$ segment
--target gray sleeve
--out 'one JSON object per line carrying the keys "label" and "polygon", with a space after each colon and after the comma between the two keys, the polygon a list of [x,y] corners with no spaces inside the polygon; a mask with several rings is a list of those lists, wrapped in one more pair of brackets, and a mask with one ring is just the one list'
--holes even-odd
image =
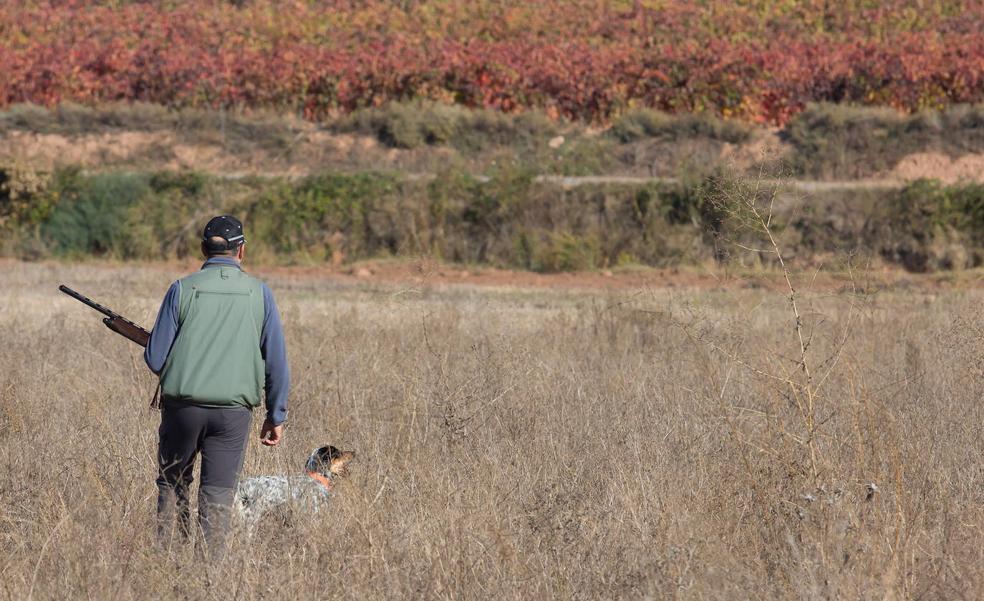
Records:
{"label": "gray sleeve", "polygon": [[157,318],[144,353],[145,362],[152,372],[159,375],[163,368],[169,354],[178,330],[180,290],[180,283],[175,281],[168,289],[158,313]]}
{"label": "gray sleeve", "polygon": [[264,317],[261,338],[261,353],[265,363],[266,382],[265,389],[267,417],[275,426],[284,422],[286,418],[290,376],[283,330],[278,309],[270,289],[263,283]]}

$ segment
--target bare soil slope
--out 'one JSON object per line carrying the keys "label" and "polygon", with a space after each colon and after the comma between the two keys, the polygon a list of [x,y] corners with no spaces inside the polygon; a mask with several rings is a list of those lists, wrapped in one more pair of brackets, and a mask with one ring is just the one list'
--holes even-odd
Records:
{"label": "bare soil slope", "polygon": [[[120,169],[145,170],[193,170],[228,176],[302,176],[328,170],[398,170],[427,174],[457,163],[480,172],[510,153],[507,149],[491,150],[481,155],[464,159],[449,147],[436,146],[408,149],[387,147],[371,136],[330,132],[307,122],[296,122],[292,138],[273,143],[227,139],[219,135],[204,136],[178,131],[109,130],[98,132],[67,134],[10,130],[0,132],[0,163],[13,163],[47,171],[61,165],[76,165],[95,171]],[[592,175],[635,177],[673,177],[687,170],[720,165],[747,172],[764,163],[775,164],[789,154],[790,148],[775,131],[761,131],[746,143],[734,144],[701,139],[666,142],[639,142],[612,148],[613,157],[605,172]],[[941,152],[930,151],[907,154],[894,167],[866,178],[833,182],[847,184],[854,181],[864,184],[897,185],[920,178],[938,179],[948,183],[963,181],[984,182],[984,154],[970,153],[954,157]]]}

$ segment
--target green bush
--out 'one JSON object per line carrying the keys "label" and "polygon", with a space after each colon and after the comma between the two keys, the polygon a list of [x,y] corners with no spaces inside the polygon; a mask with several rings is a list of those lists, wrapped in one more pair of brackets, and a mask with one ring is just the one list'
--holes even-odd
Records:
{"label": "green bush", "polygon": [[618,168],[615,149],[612,141],[605,137],[599,137],[575,138],[567,141],[557,150],[544,151],[545,157],[537,161],[547,173],[568,176],[583,176],[610,173]]}
{"label": "green bush", "polygon": [[441,257],[460,262],[512,264],[515,231],[523,225],[525,219],[524,212],[532,205],[533,171],[521,165],[503,165],[493,172],[490,178],[478,178],[462,170],[448,170],[441,173],[426,186],[426,200],[429,216],[424,223],[431,232],[429,248],[439,244]]}
{"label": "green bush", "polygon": [[600,244],[597,238],[592,235],[581,236],[566,232],[550,232],[547,236],[548,243],[539,251],[538,256],[534,264],[534,269],[550,272],[573,271],[580,271],[593,269],[601,265],[602,261]]}
{"label": "green bush", "polygon": [[549,139],[558,133],[558,126],[540,111],[533,110],[518,114],[505,114],[498,111],[484,110],[469,110],[464,112],[458,122],[456,134],[452,142],[457,149],[467,153],[476,153],[491,146],[505,146],[523,149],[544,146]]}
{"label": "green bush", "polygon": [[213,214],[222,212],[225,207],[211,199],[210,179],[201,174],[192,172],[178,173],[167,172],[140,174],[115,172],[87,175],[76,169],[55,171],[50,188],[55,205],[40,228],[41,240],[51,252],[72,256],[93,255],[132,259],[180,258],[198,254],[199,229],[203,221]]}
{"label": "green bush", "polygon": [[833,104],[814,104],[795,117],[781,134],[794,148],[788,163],[796,174],[827,179],[847,179],[868,177],[890,169],[906,156],[914,153],[934,151],[956,156],[961,154],[984,152],[984,106],[957,105],[943,112],[927,111],[906,115],[892,109]]}
{"label": "green bush", "polygon": [[355,132],[376,137],[379,141],[388,146],[396,148],[412,149],[427,145],[438,145],[445,144],[452,139],[457,129],[462,110],[458,107],[419,102],[407,103],[391,103],[384,106],[364,109],[355,112],[335,125],[335,130]]}
{"label": "green bush", "polygon": [[512,266],[541,271],[588,269],[617,263],[621,255],[653,264],[686,260],[688,241],[707,229],[703,192],[686,186],[590,186],[567,191],[554,185],[534,183],[534,172],[519,165],[504,165],[487,178],[477,178],[464,171],[449,171],[428,182],[405,181],[387,173],[327,174],[296,180],[221,181],[195,173],[109,174],[85,175],[75,169],[56,173],[52,186],[59,202],[41,228],[42,240],[57,254],[76,256],[89,255],[147,259],[176,258],[197,255],[199,228],[210,215],[227,212],[242,216],[254,261],[323,261],[340,256],[349,260],[422,253],[454,261]]}
{"label": "green bush", "polygon": [[210,180],[205,175],[194,172],[159,172],[148,175],[147,190],[139,199],[127,208],[125,228],[121,234],[119,253],[126,257],[152,260],[162,258],[182,258],[199,255],[200,229],[203,221],[213,215],[232,208],[229,204],[221,205],[210,185]]}
{"label": "green bush", "polygon": [[[200,226],[213,214],[232,213],[243,218],[254,262],[319,262],[422,254],[456,262],[488,264],[543,271],[599,268],[629,262],[651,265],[671,265],[712,259],[731,261],[734,244],[763,248],[763,232],[738,201],[767,193],[723,172],[681,183],[587,185],[569,189],[536,181],[532,170],[510,163],[485,178],[450,169],[431,180],[408,180],[389,173],[325,174],[300,179],[264,178],[225,180],[194,173],[112,173],[88,175],[73,169],[56,171],[42,191],[19,203],[24,215],[38,215],[9,227],[2,252],[148,259],[177,258],[197,255]],[[792,214],[780,211],[771,222],[772,229],[789,246],[790,256],[857,251],[871,253],[915,271],[957,268],[984,262],[984,184],[949,186],[923,179],[902,189],[873,190],[851,199],[833,191],[820,194]]]}
{"label": "green bush", "polygon": [[13,230],[22,227],[32,227],[43,221],[50,214],[55,200],[50,190],[51,174],[13,165],[0,167],[0,232]]}
{"label": "green bush", "polygon": [[885,192],[876,200],[874,210],[864,217],[864,226],[859,229],[858,237],[868,249],[890,263],[899,264],[913,272],[924,272],[962,268],[979,265],[984,259],[984,194],[984,185],[976,184],[946,186],[935,180],[922,179],[911,183],[904,188]]}
{"label": "green bush", "polygon": [[[795,148],[789,164],[795,173],[822,178],[849,178],[866,177],[892,167],[903,156],[915,148],[924,149],[924,138],[931,121],[924,119],[908,123],[906,118],[890,108],[874,108],[827,104],[819,104],[810,106],[791,121],[783,133],[788,142]],[[920,142],[914,144],[914,138],[919,138]]]}
{"label": "green bush", "polygon": [[87,255],[122,255],[129,207],[136,203],[151,191],[146,175],[123,173],[112,173],[84,176],[77,169],[56,172],[53,186],[58,202],[41,229],[42,239],[59,253],[76,256]]}
{"label": "green bush", "polygon": [[[396,179],[388,174],[369,172],[351,175],[329,174],[308,177],[296,182],[276,180],[262,193],[258,202],[249,210],[251,226],[257,238],[269,246],[271,251],[286,255],[301,255],[316,259],[329,257],[333,250],[344,250],[347,254],[357,257],[371,256],[387,246],[386,235],[374,230],[372,220],[373,212],[383,206],[397,190]],[[336,233],[344,237],[344,249],[334,248],[340,243],[331,241]]]}
{"label": "green bush", "polygon": [[608,131],[608,135],[623,143],[629,143],[647,139],[658,139],[664,141],[671,141],[701,137],[735,144],[744,142],[750,139],[754,128],[750,124],[729,120],[725,120],[710,114],[687,114],[673,115],[650,109],[637,109],[626,113],[616,120]]}
{"label": "green bush", "polygon": [[391,102],[383,106],[361,109],[333,124],[335,131],[359,133],[375,137],[385,145],[396,148],[412,149],[427,146],[452,146],[464,152],[475,153],[493,146],[526,146],[545,143],[548,138],[556,133],[556,126],[542,113],[535,111],[514,115],[483,109],[468,109],[458,105],[447,105],[428,101]]}
{"label": "green bush", "polygon": [[909,184],[895,194],[890,202],[886,204],[885,210],[892,223],[899,225],[907,232],[926,234],[937,228],[944,228],[962,232],[973,237],[978,237],[984,234],[984,184],[973,183],[947,186],[937,180],[921,179]]}
{"label": "green bush", "polygon": [[177,131],[185,141],[208,144],[219,144],[229,147],[260,147],[276,151],[287,150],[297,134],[291,121],[273,113],[255,112],[248,115],[233,110],[227,111],[194,109],[188,108],[177,110],[154,104],[138,103],[120,103],[106,104],[95,107],[66,103],[50,109],[32,104],[16,104],[0,112],[0,131],[20,130],[38,133],[74,136],[106,132],[108,130],[131,131]]}

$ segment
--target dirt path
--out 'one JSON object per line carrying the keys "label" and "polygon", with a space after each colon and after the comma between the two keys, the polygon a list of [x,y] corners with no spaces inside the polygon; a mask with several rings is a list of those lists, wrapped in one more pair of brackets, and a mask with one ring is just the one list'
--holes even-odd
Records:
{"label": "dirt path", "polygon": [[[851,180],[839,181],[782,180],[766,179],[761,182],[763,186],[770,187],[778,185],[799,192],[818,192],[863,189],[886,189],[903,187],[906,181],[898,179]],[[567,188],[571,188],[583,185],[596,184],[629,184],[640,185],[648,183],[677,183],[677,178],[659,177],[604,176],[547,176],[535,177],[536,181],[555,184]]]}
{"label": "dirt path", "polygon": [[[442,264],[431,260],[387,260],[362,262],[337,268],[327,265],[305,266],[246,266],[249,270],[261,277],[288,283],[294,282],[327,281],[347,285],[393,285],[417,288],[469,286],[518,289],[598,290],[603,289],[622,290],[652,288],[674,288],[696,290],[761,289],[781,291],[787,287],[780,272],[761,270],[729,270],[716,267],[658,268],[641,267],[583,272],[541,273],[484,267]],[[913,274],[897,269],[875,269],[853,273],[821,271],[795,272],[793,279],[798,288],[832,292],[901,290],[929,293],[948,290],[984,288],[984,269],[934,274]],[[89,261],[81,263],[45,261],[40,266],[57,271],[76,265],[83,269],[109,272],[115,270],[178,274],[192,271],[200,266],[200,261],[148,262]],[[0,271],[17,269],[35,265],[12,259],[0,259]]]}
{"label": "dirt path", "polygon": [[[464,286],[496,287],[500,288],[609,289],[675,288],[705,290],[755,289],[786,290],[786,283],[779,271],[722,269],[718,267],[652,268],[640,267],[582,272],[546,273],[442,264],[426,260],[388,261],[364,261],[356,265],[333,268],[328,266],[256,267],[255,271],[263,276],[287,280],[328,279],[346,283],[381,283],[423,287]],[[809,270],[792,274],[797,288],[834,292],[856,290],[860,291],[907,290],[929,293],[945,290],[984,288],[984,270],[930,274],[911,274],[900,269],[886,268],[852,273]]]}

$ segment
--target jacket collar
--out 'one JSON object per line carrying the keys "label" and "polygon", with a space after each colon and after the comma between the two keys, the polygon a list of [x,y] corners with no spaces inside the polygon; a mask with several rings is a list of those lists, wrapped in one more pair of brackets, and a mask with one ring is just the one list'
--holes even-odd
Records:
{"label": "jacket collar", "polygon": [[233,258],[229,257],[220,256],[216,257],[212,257],[206,260],[202,267],[204,269],[211,267],[234,267],[242,271],[242,267],[240,263]]}

